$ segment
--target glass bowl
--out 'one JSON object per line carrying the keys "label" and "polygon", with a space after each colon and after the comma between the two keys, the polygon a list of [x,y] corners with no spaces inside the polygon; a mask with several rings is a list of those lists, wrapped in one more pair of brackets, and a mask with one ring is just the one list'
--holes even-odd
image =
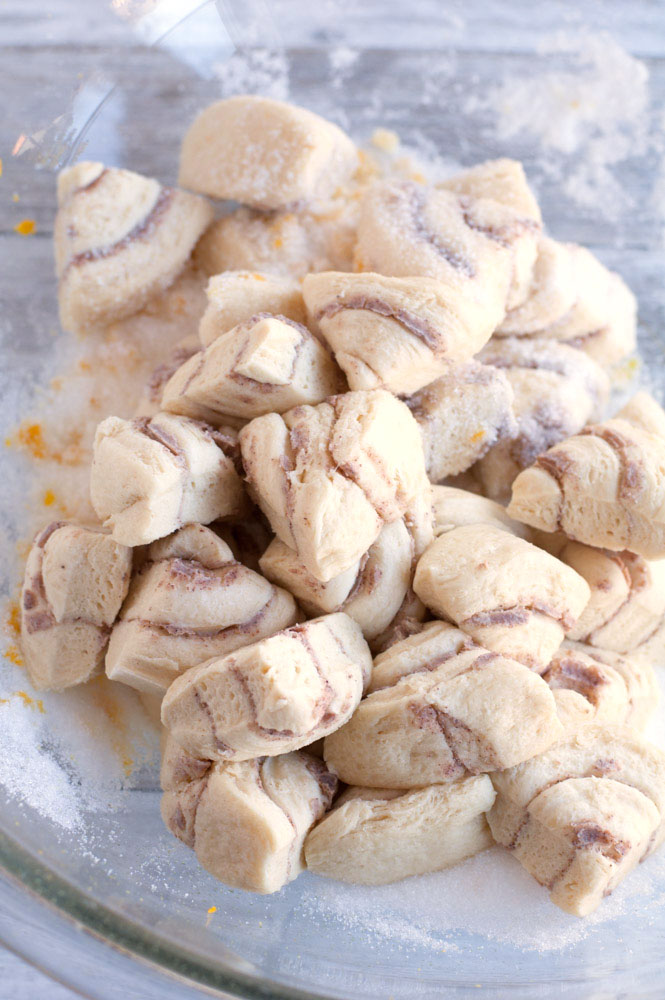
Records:
{"label": "glass bowl", "polygon": [[[665,10],[647,0],[580,3],[472,0],[445,4],[321,0],[315,11],[305,3],[253,0],[188,6],[181,3],[117,0],[104,7],[63,0],[28,31],[21,18],[7,18],[5,67],[12,97],[5,118],[0,332],[2,336],[1,388],[3,433],[12,445],[21,419],[47,410],[52,376],[80,359],[85,345],[58,332],[51,244],[55,168],[85,155],[174,182],[180,137],[197,109],[219,96],[250,91],[293,100],[333,119],[363,142],[380,126],[393,130],[439,174],[490,157],[509,155],[524,160],[553,236],[587,244],[625,277],[639,297],[642,378],[662,399],[663,369],[665,130],[661,103],[665,73]],[[157,782],[158,734],[135,694],[98,680],[68,695],[35,695],[21,670],[9,621],[0,684],[0,936],[7,945],[55,977],[93,998],[218,996],[239,997],[550,997],[661,996],[665,962],[665,860],[651,858],[585,923],[559,912],[513,860],[495,850],[444,873],[376,889],[356,889],[305,875],[275,896],[264,898],[226,889],[201,870],[192,855],[161,826]],[[15,596],[27,526],[48,494],[36,494],[34,471],[40,446],[25,423],[21,448],[9,447],[4,454],[2,499],[6,554],[1,570],[3,595]],[[37,224],[29,238],[12,230],[25,217]]]}

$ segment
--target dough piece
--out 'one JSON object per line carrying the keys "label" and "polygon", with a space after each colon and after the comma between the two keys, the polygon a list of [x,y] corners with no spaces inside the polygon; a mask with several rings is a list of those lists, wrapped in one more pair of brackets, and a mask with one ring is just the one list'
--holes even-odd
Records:
{"label": "dough piece", "polygon": [[273,756],[306,746],[344,724],[356,708],[371,672],[371,656],[359,626],[343,613],[321,617],[285,630],[219,659],[213,659],[188,671],[173,682],[165,695],[162,706],[162,722],[178,743],[194,756],[212,760],[246,760],[260,755]]}
{"label": "dough piece", "polygon": [[186,670],[211,658],[223,656],[294,624],[297,619],[297,608],[292,596],[235,560],[230,549],[213,531],[199,524],[191,524],[149,547],[146,560],[134,578],[119,619],[112,632],[106,659],[106,673],[110,678],[149,693],[163,695],[173,680]]}
{"label": "dough piece", "polygon": [[478,775],[452,782],[404,792],[384,789],[350,788],[338,799],[335,807],[309,834],[305,843],[306,867],[316,874],[343,881],[365,885],[378,885],[448,868],[492,846],[493,842],[485,816],[496,797],[491,781],[487,775]]}
{"label": "dough piece", "polygon": [[207,290],[208,305],[200,323],[199,336],[205,348],[219,337],[257,314],[264,313],[282,316],[298,324],[305,323],[306,312],[300,284],[293,280],[269,274],[239,270],[215,275],[209,279]]}
{"label": "dough piece", "polygon": [[303,283],[303,295],[311,322],[317,324],[344,372],[352,390],[386,388],[398,394],[414,392],[448,370],[450,361],[468,361],[488,340],[495,327],[485,308],[464,294],[464,290],[432,277],[389,277],[374,273],[324,272],[307,276]]}
{"label": "dough piece", "polygon": [[233,888],[264,894],[276,892],[304,870],[303,844],[307,833],[329,808],[337,783],[321,761],[307,753],[295,752],[275,757],[236,762],[214,763],[192,759],[169,739],[162,768],[162,817],[167,828],[196,853],[198,861],[212,875]]}
{"label": "dough piece", "polygon": [[259,271],[299,281],[308,273],[330,270],[351,270],[356,237],[358,202],[338,198],[322,207],[301,211],[260,212],[242,207],[217,220],[210,226],[197,245],[194,256],[197,265],[210,277],[224,271]]}
{"label": "dough piece", "polygon": [[510,384],[514,394],[513,406],[517,422],[514,434],[503,437],[481,461],[475,471],[487,495],[501,502],[509,502],[511,484],[518,474],[548,448],[581,430],[589,420],[600,419],[609,395],[609,381],[605,372],[597,363],[580,351],[554,341],[531,339],[493,339],[480,355],[482,363],[502,370]]}
{"label": "dough piece", "polygon": [[521,302],[527,294],[537,253],[537,237],[541,229],[533,219],[516,214],[497,201],[460,196],[443,189],[430,189],[411,182],[389,181],[372,187],[363,199],[358,229],[356,259],[359,270],[398,276],[421,275],[436,279],[462,293],[467,301],[467,309],[476,304],[479,325],[494,330],[502,320],[506,311]]}
{"label": "dough piece", "polygon": [[665,832],[665,753],[636,737],[632,731],[618,727],[590,724],[539,756],[492,777],[498,796],[487,818],[496,841],[511,850],[529,873],[550,890],[550,899],[564,911],[579,916],[589,915],[634,867],[661,844]]}
{"label": "dough piece", "polygon": [[241,452],[250,492],[267,517],[277,537],[296,552],[306,569],[324,584],[353,567],[376,540],[383,525],[404,517],[417,501],[431,503],[419,428],[406,406],[386,391],[378,390],[335,396],[315,407],[300,406],[282,415],[270,414],[252,420],[240,433]]}
{"label": "dough piece", "polygon": [[636,345],[636,300],[619,275],[607,270],[590,251],[580,246],[559,243],[544,237],[540,241],[538,256],[533,272],[531,289],[524,303],[509,312],[497,331],[499,335],[537,336],[563,341],[582,350],[601,364],[610,367],[632,352]]}
{"label": "dough piece", "polygon": [[197,334],[185,338],[174,346],[167,360],[156,367],[151,374],[136,410],[134,416],[151,418],[159,413],[161,408],[161,401],[164,387],[175,372],[187,361],[200,350],[200,342]]}
{"label": "dough piece", "polygon": [[518,215],[531,219],[539,225],[542,223],[541,212],[536,199],[528,184],[523,165],[518,161],[506,158],[483,162],[466,169],[437,185],[460,195],[494,200],[509,208]]}
{"label": "dough piece", "polygon": [[37,534],[27,559],[21,599],[21,646],[30,679],[34,688],[60,690],[86,681],[102,667],[111,627],[119,611],[128,589],[132,565],[132,552],[100,530],[61,522],[53,522]]}
{"label": "dough piece", "polygon": [[665,556],[665,439],[618,416],[603,423],[589,426],[538,457],[534,465],[522,472],[513,483],[512,500],[508,509],[511,516],[544,531],[563,530],[570,538],[596,547],[619,551],[626,549],[653,560]]}
{"label": "dough piece", "polygon": [[156,181],[126,170],[105,167],[100,163],[84,162],[62,171],[58,187],[58,208],[54,229],[56,268],[59,284],[60,319],[64,329],[78,333],[130,316],[146,305],[150,298],[170,285],[183,269],[197,240],[213,218],[213,209],[204,199],[180,190],[162,186]]}
{"label": "dough piece", "polygon": [[259,314],[228,331],[182,365],[167,382],[162,397],[163,409],[218,424],[230,424],[273,412],[282,412],[298,405],[318,403],[344,389],[344,380],[332,357],[321,343],[303,326],[284,317]]}
{"label": "dough piece", "polygon": [[539,676],[517,662],[480,647],[459,630],[444,622],[431,622],[418,634],[399,642],[377,658],[368,696],[362,701],[349,722],[324,740],[324,757],[329,767],[346,783],[370,787],[407,788],[452,781],[462,777],[509,767],[538,753],[562,736],[553,694]]}
{"label": "dough piece", "polygon": [[234,433],[225,429],[216,431],[204,424],[167,413],[159,413],[151,419],[143,418],[130,421],[110,416],[99,424],[95,436],[91,477],[91,500],[97,515],[111,531],[115,540],[132,546],[150,543],[189,523],[208,523],[220,517],[236,515],[244,509],[246,502],[243,487],[232,458],[236,443]]}
{"label": "dough piece", "polygon": [[513,390],[504,373],[484,364],[470,362],[466,364],[450,365],[445,374],[405,400],[419,424],[422,433],[428,477],[434,482],[463,472],[486,454],[497,442],[514,436],[518,431],[513,410]]}
{"label": "dough piece", "polygon": [[243,95],[216,102],[200,112],[186,134],[181,149],[179,183],[192,190],[217,198],[237,201],[261,209],[277,209],[299,202],[328,198],[349,179],[358,166],[357,150],[351,140],[334,124],[303,108],[267,98]]}
{"label": "dough piece", "polygon": [[359,624],[366,640],[371,642],[388,627],[400,610],[412,582],[413,543],[404,521],[398,520],[383,527],[376,541],[362,558],[349,569],[324,584],[308,572],[295,552],[278,539],[274,539],[260,560],[261,570],[268,579],[284,588],[294,595],[307,615],[313,616],[342,610]]}
{"label": "dough piece", "polygon": [[553,690],[560,719],[567,731],[574,732],[589,722],[628,725],[637,730],[643,730],[660,700],[659,689],[653,667],[624,658],[609,650],[596,650],[591,647],[567,641],[555,654],[543,678]]}
{"label": "dough piece", "polygon": [[420,559],[414,579],[414,591],[434,613],[453,621],[475,640],[490,649],[512,658],[539,672],[545,670],[552,656],[583,611],[591,595],[586,581],[573,570],[546,552],[500,528],[485,524],[460,526],[439,536]]}
{"label": "dough piece", "polygon": [[568,636],[572,639],[620,653],[630,653],[653,634],[665,616],[665,559],[651,561],[630,552],[614,552],[594,548],[575,542],[567,542],[557,556],[586,579],[591,591],[591,600]]}
{"label": "dough piece", "polygon": [[648,392],[640,390],[617,412],[617,417],[625,420],[637,427],[656,435],[665,438],[665,411]]}
{"label": "dough piece", "polygon": [[434,533],[436,537],[457,527],[468,525],[486,524],[507,531],[516,536],[532,542],[532,531],[525,525],[511,519],[501,505],[489,499],[458,488],[442,485],[435,485],[432,490],[433,498]]}

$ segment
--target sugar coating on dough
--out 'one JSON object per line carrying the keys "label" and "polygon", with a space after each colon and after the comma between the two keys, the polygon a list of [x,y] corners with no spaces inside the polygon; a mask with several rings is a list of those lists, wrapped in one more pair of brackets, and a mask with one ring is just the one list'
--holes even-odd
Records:
{"label": "sugar coating on dough", "polygon": [[399,519],[430,495],[419,429],[406,405],[384,390],[339,395],[315,407],[300,406],[282,415],[272,414],[254,419],[240,431],[241,452],[249,489],[270,522],[277,537],[295,551],[309,572],[324,583],[353,567],[376,540],[383,525]]}
{"label": "sugar coating on dough", "polygon": [[100,163],[83,162],[62,172],[59,179],[59,207],[54,226],[56,269],[59,280],[60,321],[65,329],[77,333],[130,316],[146,305],[149,299],[169,286],[183,269],[197,240],[212,219],[213,209],[205,199],[174,188],[163,187],[157,181],[126,170],[106,167]]}
{"label": "sugar coating on dough", "polygon": [[464,775],[494,771],[530,757],[562,736],[552,692],[539,676],[521,664],[479,646],[460,630],[444,622],[431,622],[418,633],[397,643],[376,659],[368,696],[362,700],[349,722],[324,740],[324,759],[341,780],[354,785],[391,788],[408,788],[456,780]]}
{"label": "sugar coating on dough", "polygon": [[193,356],[175,371],[164,387],[161,406],[166,410],[217,424],[237,423],[268,413],[281,412],[303,404],[316,404],[346,388],[343,376],[326,348],[303,326],[285,317],[261,313],[251,317],[214,340],[203,350]]}
{"label": "sugar coating on dough", "polygon": [[568,566],[525,540],[491,524],[477,524],[458,527],[440,535],[429,547],[419,561],[414,580],[414,591],[434,613],[453,621],[479,643],[542,672],[567,633],[574,625],[589,599],[590,590],[586,581]]}
{"label": "sugar coating on dough", "polygon": [[186,670],[212,658],[225,655],[294,624],[297,618],[297,608],[293,597],[235,559],[228,545],[211,530],[199,524],[192,524],[149,546],[144,561],[135,574],[120,616],[112,631],[106,657],[106,673],[110,679],[161,697],[174,679]]}
{"label": "sugar coating on dough", "polygon": [[465,364],[451,364],[443,375],[405,400],[421,428],[428,476],[434,483],[465,471],[481,458],[499,441],[512,438],[518,432],[513,407],[513,389],[504,373],[490,366],[471,361]]}
{"label": "sugar coating on dough", "polygon": [[495,794],[488,775],[467,777],[448,784],[434,784],[425,788],[405,791],[365,788],[349,788],[338,799],[334,809],[313,828],[305,842],[305,856],[308,869],[319,875],[343,881],[368,885],[384,884],[450,867],[493,845],[485,817],[494,800]]}
{"label": "sugar coating on dough", "polygon": [[665,836],[665,756],[662,751],[640,740],[630,729],[593,723],[523,764],[492,776],[498,796],[488,816],[494,839],[512,851],[528,872],[550,891],[550,899],[566,912],[579,916],[588,915],[644,857],[656,849]]}
{"label": "sugar coating on dough", "polygon": [[306,315],[301,286],[297,281],[275,275],[245,270],[230,270],[213,276],[209,279],[206,292],[208,304],[199,326],[199,334],[202,344],[206,347],[222,335],[259,313],[283,316],[297,323],[304,323]]}
{"label": "sugar coating on dough", "polygon": [[184,137],[180,159],[179,183],[192,190],[217,198],[233,200],[262,209],[276,209],[299,202],[329,198],[340,185],[347,181],[358,165],[357,151],[350,139],[334,124],[303,108],[267,98],[242,95],[218,101],[200,112]]}
{"label": "sugar coating on dough", "polygon": [[21,647],[30,679],[34,688],[60,690],[86,681],[101,668],[111,629],[128,589],[132,565],[132,550],[113,540],[109,534],[98,529],[62,522],[53,522],[37,534],[27,559],[21,598]]}
{"label": "sugar coating on dough", "polygon": [[240,762],[211,762],[192,758],[171,740],[167,739],[162,766],[162,817],[168,829],[195,852],[201,865],[215,877],[231,887],[263,894],[275,892],[298,876],[304,868],[303,844],[309,830],[330,805],[338,783],[319,759],[302,752],[287,753],[275,758],[261,758]]}
{"label": "sugar coating on dough", "polygon": [[653,559],[665,557],[665,438],[618,416],[603,423],[587,426],[578,434],[558,444],[536,459],[534,465],[520,473],[513,484],[512,499],[508,509],[511,516],[544,531],[562,530],[571,538],[590,545],[615,551],[628,550]]}
{"label": "sugar coating on dough", "polygon": [[132,421],[110,416],[98,426],[95,436],[90,488],[92,504],[97,514],[118,542],[132,546],[150,543],[189,523],[208,523],[218,518],[240,513],[246,505],[244,490],[233,460],[225,452],[233,453],[237,443],[233,432],[217,431],[205,424],[180,416],[162,412],[151,418],[139,418]]}
{"label": "sugar coating on dough", "polygon": [[498,202],[512,210],[517,214],[531,219],[538,224],[542,224],[542,216],[535,196],[528,183],[523,165],[518,161],[507,158],[501,158],[483,162],[468,168],[436,185],[462,195],[466,195],[475,198],[488,198]]}
{"label": "sugar coating on dough", "polygon": [[262,755],[273,756],[304,747],[344,724],[357,706],[371,671],[371,656],[359,626],[344,613],[336,613],[294,626],[223,657],[211,660],[186,672],[171,684],[162,702],[162,722],[177,742],[193,755],[210,760],[245,760]]}
{"label": "sugar coating on dough", "polygon": [[507,531],[528,541],[532,541],[532,532],[527,526],[510,518],[507,514],[504,507],[490,499],[453,486],[441,485],[434,485],[432,489],[433,505],[434,535],[438,536],[457,527],[478,524],[488,524]]}

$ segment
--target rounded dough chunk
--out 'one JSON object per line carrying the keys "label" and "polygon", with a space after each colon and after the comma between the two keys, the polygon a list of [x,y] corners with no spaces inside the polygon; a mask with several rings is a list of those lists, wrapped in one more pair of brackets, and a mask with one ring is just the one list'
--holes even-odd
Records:
{"label": "rounded dough chunk", "polygon": [[225,655],[294,624],[297,618],[297,608],[292,596],[235,560],[229,547],[213,531],[199,524],[191,524],[149,547],[145,561],[135,575],[118,621],[113,628],[106,657],[106,672],[109,678],[150,694],[163,695],[172,681],[186,670],[211,658]]}
{"label": "rounded dough chunk", "polygon": [[361,702],[349,722],[324,740],[324,759],[341,780],[354,785],[389,788],[407,788],[452,781],[466,775],[494,771],[529,758],[560,738],[562,733],[552,693],[540,677],[517,662],[478,646],[464,633],[443,621],[426,624],[421,632],[393,645],[376,659],[368,696]]}
{"label": "rounded dough chunk", "polygon": [[162,407],[166,410],[208,421],[213,424],[241,422],[266,413],[281,412],[302,404],[315,404],[344,389],[344,379],[329,352],[305,327],[282,316],[257,314],[219,337],[206,348],[189,359],[171,377],[163,390]]}
{"label": "rounded dough chunk", "polygon": [[412,582],[412,566],[414,559],[413,542],[403,519],[383,526],[376,541],[364,556],[348,570],[324,583],[309,573],[295,552],[278,539],[274,539],[260,560],[261,570],[268,579],[283,587],[295,596],[308,617],[342,610],[359,624],[366,640],[370,643],[388,627],[400,610]]}
{"label": "rounded dough chunk", "polygon": [[654,633],[665,616],[665,559],[650,561],[631,552],[614,552],[594,548],[575,542],[567,542],[558,554],[558,558],[569,565],[588,581],[591,592],[590,602],[569,635],[572,639],[620,653],[629,653],[636,649]]}
{"label": "rounded dough chunk", "polygon": [[504,373],[483,363],[451,364],[445,374],[405,400],[421,428],[428,476],[434,482],[459,474],[483,457],[497,442],[515,436],[517,429],[513,408],[513,390]]}
{"label": "rounded dough chunk", "polygon": [[242,207],[215,221],[202,236],[194,252],[194,261],[207,275],[214,276],[224,271],[251,271],[264,272],[298,281],[311,272],[352,269],[356,234],[358,208],[357,201],[339,197],[321,206],[310,206],[308,210],[292,211],[262,212]]}
{"label": "rounded dough chunk", "polygon": [[217,198],[233,200],[261,209],[277,209],[302,201],[328,198],[349,179],[358,166],[358,153],[352,141],[334,124],[307,110],[287,103],[256,96],[237,96],[216,102],[200,112],[184,137],[180,160],[179,183],[192,190]]}
{"label": "rounded dough chunk", "polygon": [[506,158],[482,162],[466,169],[437,185],[461,195],[494,200],[509,208],[519,215],[531,219],[538,224],[542,223],[541,213],[536,199],[528,183],[523,166],[519,161]]}
{"label": "rounded dough chunk", "polygon": [[513,407],[516,419],[515,432],[506,435],[482,459],[474,472],[482,483],[485,494],[501,502],[510,500],[510,486],[518,474],[548,448],[581,430],[589,420],[599,419],[609,396],[609,381],[606,373],[597,363],[580,351],[566,345],[542,339],[523,340],[518,338],[498,339],[494,338],[480,354],[482,364],[501,369],[513,390]]}
{"label": "rounded dough chunk", "polygon": [[186,672],[172,683],[162,702],[162,722],[177,742],[194,756],[214,760],[246,760],[260,755],[273,756],[303,747],[328,734],[346,722],[358,704],[371,670],[371,656],[359,626],[342,612],[297,625],[221,658],[211,660]]}
{"label": "rounded dough chunk", "polygon": [[171,740],[167,740],[162,771],[163,796],[161,810],[166,828],[196,853],[197,859],[208,872],[230,887],[263,894],[276,892],[304,870],[303,846],[307,833],[329,808],[337,783],[321,761],[305,753],[295,752],[276,757],[236,762],[215,763],[192,759]]}
{"label": "rounded dough chunk", "polygon": [[130,316],[146,305],[149,299],[169,286],[183,269],[195,244],[214,216],[212,208],[204,199],[177,189],[161,186],[157,181],[128,171],[87,162],[67,169],[60,176],[58,188],[59,207],[54,226],[56,270],[59,281],[60,319],[64,329],[77,333]]}
{"label": "rounded dough chunk", "polygon": [[357,270],[397,276],[428,276],[456,289],[465,297],[467,310],[475,309],[478,326],[491,332],[499,325],[508,309],[522,300],[527,292],[537,252],[537,237],[541,229],[534,220],[517,214],[498,202],[487,198],[476,199],[439,188],[427,188],[412,182],[390,181],[373,185],[365,196],[361,205],[356,252]]}
{"label": "rounded dough chunk", "polygon": [[450,361],[467,361],[487,342],[493,331],[493,324],[485,319],[483,308],[464,294],[464,290],[432,277],[390,277],[373,273],[325,272],[307,275],[303,283],[303,295],[311,321],[319,327],[353,390],[385,388],[397,394],[414,392],[448,370]]}
{"label": "rounded dough chunk", "polygon": [[294,280],[273,275],[237,269],[212,276],[207,285],[207,307],[200,323],[199,336],[205,348],[219,337],[257,314],[264,313],[281,316],[300,324],[305,322],[306,313],[300,284]]}
{"label": "rounded dough chunk", "polygon": [[596,547],[619,551],[626,549],[653,560],[665,556],[665,438],[617,416],[603,423],[589,426],[538,457],[534,465],[520,473],[513,484],[512,499],[508,509],[512,517],[548,532],[563,530],[570,538]]}
{"label": "rounded dough chunk", "polygon": [[550,899],[564,911],[579,916],[588,916],[638,863],[660,845],[665,834],[665,753],[637,738],[630,729],[592,724],[569,736],[543,754],[492,777],[498,796],[487,817],[495,840],[512,851],[528,872],[550,890]]}
{"label": "rounded dough chunk", "polygon": [[478,642],[488,648],[513,658],[539,672],[546,668],[552,656],[583,611],[591,595],[586,581],[573,570],[548,553],[500,528],[487,524],[475,524],[455,528],[439,536],[429,547],[419,561],[414,580],[414,591],[434,613],[451,620]]}
{"label": "rounded dough chunk", "polygon": [[432,490],[426,477],[420,431],[406,405],[384,390],[353,392],[332,398],[316,407],[300,406],[284,414],[270,414],[254,419],[239,434],[243,462],[250,491],[263,511],[280,541],[295,551],[309,573],[325,583],[354,566],[376,540],[384,523],[390,523],[409,514],[416,503],[425,505],[424,517],[427,521]]}
{"label": "rounded dough chunk", "polygon": [[509,532],[518,537],[532,541],[532,531],[525,525],[511,519],[507,514],[504,507],[492,500],[459,488],[443,485],[435,485],[432,490],[433,502],[434,533],[436,537],[457,527],[468,525],[486,524]]}
{"label": "rounded dough chunk", "polygon": [[86,681],[101,668],[111,628],[127,592],[132,568],[132,554],[130,549],[118,543],[102,530],[60,522],[53,522],[36,535],[27,560],[21,598],[21,647],[30,679],[36,689],[60,690]]}
{"label": "rounded dough chunk", "polygon": [[231,457],[237,447],[234,433],[225,429],[217,431],[205,424],[160,411],[154,418],[140,418],[130,421],[111,416],[100,423],[95,434],[90,488],[92,504],[98,516],[111,531],[115,540],[133,546],[150,543],[189,523],[208,523],[221,517],[236,515],[245,508],[246,498],[242,484]]}
{"label": "rounded dough chunk", "polygon": [[378,885],[448,868],[492,846],[493,842],[485,816],[496,797],[489,776],[480,775],[445,784],[404,792],[366,788],[351,788],[342,794],[333,810],[312,829],[305,842],[306,867],[316,874],[342,881],[366,885]]}
{"label": "rounded dough chunk", "polygon": [[553,691],[559,716],[567,732],[576,732],[581,726],[593,723],[628,725],[639,731],[643,730],[658,704],[660,696],[657,680],[652,666],[622,657],[609,650],[600,650],[578,643],[565,642],[555,654],[543,677]]}

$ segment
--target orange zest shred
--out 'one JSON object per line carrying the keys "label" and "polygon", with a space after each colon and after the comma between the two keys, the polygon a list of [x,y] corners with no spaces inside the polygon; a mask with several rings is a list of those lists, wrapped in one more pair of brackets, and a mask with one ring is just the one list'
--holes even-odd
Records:
{"label": "orange zest shred", "polygon": [[23,219],[14,227],[14,231],[20,235],[26,236],[31,235],[35,232],[36,226],[35,220],[31,219]]}
{"label": "orange zest shred", "polygon": [[214,906],[209,907],[207,911],[208,914],[213,914],[217,911],[217,907],[213,905]]}
{"label": "orange zest shred", "polygon": [[14,203],[18,203],[20,201],[20,197],[18,193],[14,192],[12,195],[12,200]]}
{"label": "orange zest shred", "polygon": [[44,492],[43,501],[44,506],[52,506],[55,502],[55,495],[53,491],[49,489]]}
{"label": "orange zest shred", "polygon": [[44,459],[46,456],[46,448],[43,436],[42,426],[36,423],[34,424],[25,424],[20,427],[17,435],[19,444],[27,449],[34,459]]}
{"label": "orange zest shred", "polygon": [[18,666],[23,666],[23,660],[17,645],[9,645],[4,653],[4,657],[15,665]]}
{"label": "orange zest shred", "polygon": [[3,166],[3,162],[1,158],[0,159],[0,177],[2,176]]}
{"label": "orange zest shred", "polygon": [[485,431],[482,429],[477,430],[471,437],[470,442],[475,443],[481,440],[485,437]]}
{"label": "orange zest shred", "polygon": [[283,240],[279,237],[274,240],[273,245],[274,249],[281,249],[283,245]]}
{"label": "orange zest shred", "polygon": [[9,606],[9,612],[6,623],[8,630],[16,636],[20,635],[20,609],[18,603],[14,601]]}

